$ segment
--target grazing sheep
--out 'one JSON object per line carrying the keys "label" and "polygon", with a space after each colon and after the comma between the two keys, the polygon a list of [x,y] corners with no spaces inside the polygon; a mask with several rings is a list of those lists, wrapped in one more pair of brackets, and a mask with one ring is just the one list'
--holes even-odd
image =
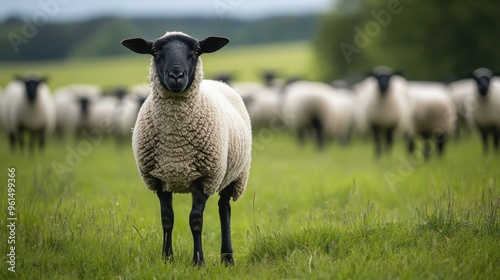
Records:
{"label": "grazing sheep", "polygon": [[493,75],[493,72],[485,68],[479,68],[472,72],[472,77],[476,83],[475,103],[471,106],[467,108],[468,110],[467,114],[472,123],[476,126],[480,133],[482,138],[484,154],[488,152],[488,141],[489,135],[493,135],[493,143],[495,151],[499,152],[500,136],[500,78]]}
{"label": "grazing sheep", "polygon": [[46,79],[31,74],[25,77],[17,77],[7,85],[2,103],[2,113],[6,130],[9,134],[11,149],[14,150],[17,142],[22,150],[24,146],[24,131],[28,132],[29,136],[29,149],[33,153],[36,137],[38,141],[39,150],[43,150],[45,142],[52,134],[54,130],[56,122],[56,118],[54,101],[49,88],[46,83]]}
{"label": "grazing sheep", "polygon": [[424,155],[427,159],[430,155],[431,147],[429,141],[431,138],[435,141],[439,155],[443,154],[445,143],[454,132],[456,119],[456,111],[453,102],[449,96],[448,89],[445,85],[434,82],[409,82],[407,89],[410,97],[411,107],[410,111],[411,113],[410,122],[411,126],[408,133],[409,143],[408,149],[411,154],[414,151],[416,138],[420,136],[424,139]]}
{"label": "grazing sheep", "polygon": [[346,140],[350,131],[352,123],[352,113],[353,99],[349,98],[347,94],[342,93],[325,83],[306,81],[296,81],[285,87],[285,97],[283,103],[283,114],[286,125],[298,135],[299,142],[303,142],[307,134],[312,134],[315,136],[318,149],[322,150],[326,139],[336,137],[342,140]]}
{"label": "grazing sheep", "polygon": [[375,142],[375,156],[381,156],[383,138],[385,138],[386,150],[390,152],[393,142],[395,131],[404,132],[408,122],[408,97],[406,91],[406,80],[389,68],[384,66],[374,68],[370,76],[355,86],[355,90],[359,99],[359,109],[362,115],[357,117],[359,123],[365,126],[372,131]]}
{"label": "grazing sheep", "polygon": [[149,189],[155,191],[160,201],[163,231],[163,256],[168,259],[172,256],[172,233],[174,218],[172,206],[172,193],[191,193],[193,201],[189,221],[194,243],[193,264],[200,265],[204,263],[201,236],[203,224],[203,213],[208,196],[219,192],[220,198],[218,202],[222,236],[221,257],[225,264],[234,264],[230,232],[230,197],[235,201],[241,197],[245,189],[250,169],[252,137],[250,119],[241,98],[232,88],[221,82],[203,79],[201,54],[216,52],[230,41],[222,37],[209,37],[200,41],[181,32],[167,32],[164,36],[153,42],[140,38],[126,39],[121,43],[134,52],[153,55],[149,73],[151,93],[141,108],[133,131],[132,146],[140,174]]}

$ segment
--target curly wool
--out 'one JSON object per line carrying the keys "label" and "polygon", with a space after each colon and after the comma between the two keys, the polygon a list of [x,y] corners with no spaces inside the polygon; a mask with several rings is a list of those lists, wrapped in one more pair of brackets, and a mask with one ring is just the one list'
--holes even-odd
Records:
{"label": "curly wool", "polygon": [[151,94],[141,108],[134,128],[132,145],[139,171],[148,188],[155,191],[156,178],[163,182],[163,190],[178,193],[190,193],[193,181],[202,179],[205,195],[212,195],[234,182],[233,201],[242,197],[248,179],[251,157],[251,131],[250,120],[241,98],[233,89],[223,83],[203,79],[202,59],[198,60],[194,81],[189,88],[180,93],[174,93],[165,89],[160,83],[155,64],[151,63],[149,76],[151,83]]}

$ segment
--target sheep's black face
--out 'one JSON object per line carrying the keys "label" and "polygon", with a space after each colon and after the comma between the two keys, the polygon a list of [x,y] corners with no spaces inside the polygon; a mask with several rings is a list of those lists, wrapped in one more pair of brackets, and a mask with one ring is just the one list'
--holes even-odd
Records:
{"label": "sheep's black face", "polygon": [[391,74],[377,74],[373,76],[377,79],[377,80],[380,93],[383,95],[385,95],[389,88],[390,82],[390,80],[392,76]]}
{"label": "sheep's black face", "polygon": [[37,92],[38,87],[42,80],[32,79],[31,79],[24,80],[24,82],[26,87],[26,91],[27,97],[29,102],[32,103],[36,100]]}
{"label": "sheep's black face", "polygon": [[194,77],[200,51],[200,47],[198,41],[193,38],[179,35],[168,36],[168,37],[159,39],[153,43],[153,47],[152,49],[158,76],[162,85],[168,90],[175,93],[181,92],[188,88],[192,84]]}
{"label": "sheep's black face", "polygon": [[491,79],[491,77],[489,76],[482,76],[478,77],[475,77],[475,80],[478,86],[478,90],[481,97],[484,98],[486,97],[488,92]]}
{"label": "sheep's black face", "polygon": [[195,76],[196,68],[199,56],[204,53],[211,53],[217,51],[228,43],[229,39],[222,37],[209,37],[201,41],[185,35],[179,34],[173,34],[160,38],[154,42],[138,38],[126,39],[122,41],[123,45],[136,53],[153,55],[158,76],[163,87],[169,91],[176,93],[182,92],[191,86]]}
{"label": "sheep's black face", "polygon": [[475,81],[477,83],[478,89],[479,94],[481,98],[486,98],[490,85],[491,78],[493,77],[493,72],[490,70],[486,68],[478,68],[472,72],[471,76]]}

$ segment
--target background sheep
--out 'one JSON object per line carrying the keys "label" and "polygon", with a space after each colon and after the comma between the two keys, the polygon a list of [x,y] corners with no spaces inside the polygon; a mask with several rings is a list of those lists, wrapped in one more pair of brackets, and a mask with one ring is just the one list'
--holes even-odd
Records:
{"label": "background sheep", "polygon": [[436,143],[438,154],[442,155],[446,141],[454,132],[456,120],[456,111],[452,101],[449,96],[447,87],[443,84],[432,82],[409,82],[407,87],[410,98],[411,106],[411,126],[408,133],[409,141],[409,152],[412,153],[415,147],[415,139],[420,136],[424,139],[424,156],[429,158],[431,150],[429,140],[433,139]]}
{"label": "background sheep", "polygon": [[230,198],[239,199],[245,189],[249,174],[251,153],[251,129],[250,120],[241,97],[231,88],[225,84],[217,81],[203,80],[202,62],[199,58],[200,54],[215,52],[227,44],[230,40],[220,37],[209,37],[200,41],[180,32],[167,32],[164,36],[153,42],[139,38],[123,40],[122,44],[136,53],[149,54],[153,56],[150,68],[151,94],[141,108],[133,133],[132,144],[139,171],[148,188],[156,192],[160,200],[164,235],[163,254],[166,259],[172,257],[172,233],[174,218],[172,207],[172,192],[192,193],[193,202],[189,220],[194,242],[193,263],[200,265],[204,262],[201,238],[203,223],[203,213],[208,196],[220,192],[219,207],[222,237],[221,255],[224,263],[233,265],[233,253],[230,235]]}
{"label": "background sheep", "polygon": [[482,138],[484,154],[488,152],[488,139],[491,134],[493,138],[493,144],[496,151],[499,152],[500,132],[500,78],[493,75],[493,73],[488,69],[484,68],[480,68],[475,70],[472,74],[473,79],[476,82],[475,101],[473,105],[467,108],[468,110],[467,114],[472,123],[476,126],[480,133]]}
{"label": "background sheep", "polygon": [[449,89],[448,93],[453,103],[456,110],[457,115],[456,122],[456,130],[455,135],[458,139],[463,132],[468,133],[471,131],[471,124],[467,117],[467,106],[472,106],[475,102],[475,93],[477,90],[477,86],[473,79],[464,79],[452,82],[448,85]]}
{"label": "background sheep", "polygon": [[130,88],[130,93],[123,97],[116,105],[113,112],[114,133],[118,144],[122,143],[127,139],[131,139],[132,133],[132,129],[136,121],[139,110],[142,105],[145,101],[149,94],[149,85],[145,84],[138,84],[140,85],[135,85]]}
{"label": "background sheep", "polygon": [[7,85],[2,103],[2,113],[6,130],[9,134],[11,149],[15,149],[17,141],[21,150],[24,146],[24,132],[29,133],[29,149],[33,153],[36,138],[38,138],[39,151],[43,149],[46,139],[51,136],[55,128],[56,120],[54,100],[46,83],[46,79],[31,74],[25,77],[17,77]]}
{"label": "background sheep", "polygon": [[66,139],[69,137],[77,137],[85,127],[87,118],[88,118],[90,108],[94,102],[98,99],[102,91],[99,86],[90,84],[76,84],[59,88],[55,92],[55,100],[57,116],[57,132],[62,139]]}
{"label": "background sheep", "polygon": [[355,90],[358,96],[359,108],[361,116],[357,117],[358,121],[372,131],[373,137],[375,141],[375,155],[378,156],[382,153],[382,144],[385,140],[386,151],[390,151],[396,131],[404,132],[408,123],[408,97],[406,91],[406,80],[397,73],[388,67],[380,66],[374,68],[370,76],[355,86]]}
{"label": "background sheep", "polygon": [[352,99],[343,93],[339,93],[333,88],[330,85],[318,82],[302,81],[297,81],[288,85],[285,90],[286,91],[283,103],[283,116],[288,127],[297,134],[300,142],[304,142],[306,135],[314,134],[318,148],[322,149],[327,138],[339,137],[347,139],[352,123]]}

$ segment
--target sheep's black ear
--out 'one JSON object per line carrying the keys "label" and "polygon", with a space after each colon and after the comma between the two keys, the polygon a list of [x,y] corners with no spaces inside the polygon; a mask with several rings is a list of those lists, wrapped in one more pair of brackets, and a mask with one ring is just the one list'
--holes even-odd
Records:
{"label": "sheep's black ear", "polygon": [[130,39],[125,39],[121,41],[121,44],[134,52],[141,54],[149,54],[153,55],[152,47],[153,43],[153,42],[146,40],[142,38],[128,38]]}
{"label": "sheep's black ear", "polygon": [[205,39],[200,41],[199,40],[200,50],[199,54],[208,53],[212,53],[217,51],[229,43],[230,39],[223,37],[209,37]]}

